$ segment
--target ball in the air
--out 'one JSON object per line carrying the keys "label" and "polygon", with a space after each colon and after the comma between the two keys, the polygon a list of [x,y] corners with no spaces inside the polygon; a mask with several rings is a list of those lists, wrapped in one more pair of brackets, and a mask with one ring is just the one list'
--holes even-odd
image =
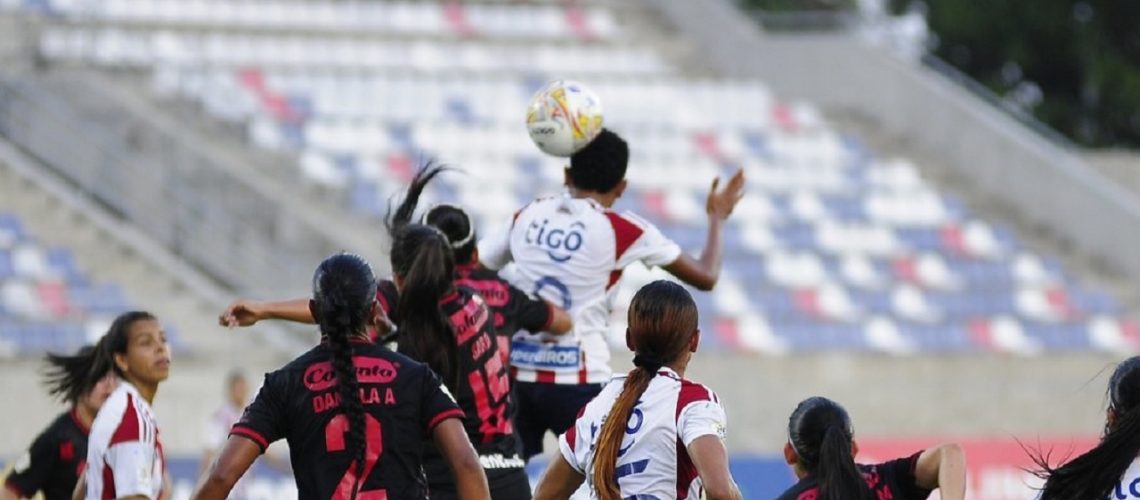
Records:
{"label": "ball in the air", "polygon": [[532,97],[528,106],[526,122],[529,136],[539,148],[550,155],[562,157],[570,156],[585,146],[599,134],[603,127],[603,113],[601,101],[596,94],[580,83],[568,80],[557,80],[547,84]]}

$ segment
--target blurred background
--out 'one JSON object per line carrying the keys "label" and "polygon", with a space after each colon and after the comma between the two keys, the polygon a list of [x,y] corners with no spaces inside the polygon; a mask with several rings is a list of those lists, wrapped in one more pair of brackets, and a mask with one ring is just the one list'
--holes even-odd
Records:
{"label": "blurred background", "polygon": [[[381,216],[419,164],[432,157],[463,168],[429,187],[428,200],[463,204],[484,233],[532,198],[559,190],[564,161],[543,155],[526,136],[523,111],[530,95],[548,80],[571,77],[591,87],[604,102],[606,125],[631,141],[630,189],[618,205],[647,217],[690,252],[704,244],[703,197],[712,178],[744,167],[749,189],[726,230],[725,271],[715,291],[696,294],[705,334],[690,377],[717,389],[729,413],[728,446],[746,498],[772,498],[793,480],[780,455],[792,407],[804,397],[823,394],[848,406],[864,460],[894,458],[949,439],[963,443],[969,456],[970,499],[1023,499],[1032,496],[1027,448],[1065,457],[1090,446],[1103,427],[1107,371],[1139,348],[1140,161],[1140,3],[1115,1],[807,0],[352,1],[348,0],[0,0],[0,378],[0,463],[13,460],[62,408],[47,397],[40,378],[42,353],[72,351],[100,336],[116,313],[132,308],[150,309],[165,321],[176,352],[171,376],[155,403],[180,499],[188,494],[216,412],[228,395],[227,372],[240,368],[256,390],[262,375],[316,342],[315,331],[278,324],[233,331],[216,326],[216,315],[231,299],[304,296],[315,264],[340,248],[358,252],[382,270],[387,262]],[[266,468],[249,489],[251,498],[295,497],[292,480]],[[623,332],[624,309],[637,286],[662,274],[639,268],[626,273],[615,309],[614,332]],[[630,356],[615,342],[614,369],[627,369]]]}

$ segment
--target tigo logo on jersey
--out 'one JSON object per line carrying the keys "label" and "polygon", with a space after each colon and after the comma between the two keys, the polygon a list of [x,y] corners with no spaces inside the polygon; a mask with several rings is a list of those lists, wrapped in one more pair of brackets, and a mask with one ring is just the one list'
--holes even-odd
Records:
{"label": "tigo logo on jersey", "polygon": [[580,358],[580,349],[576,346],[541,345],[519,342],[513,342],[510,356],[512,365],[519,368],[549,370],[553,371],[566,370],[578,370]]}
{"label": "tigo logo on jersey", "polygon": [[537,221],[532,221],[527,228],[525,239],[526,243],[544,247],[552,261],[561,263],[570,260],[573,253],[583,246],[583,232],[585,225],[579,221],[572,222],[568,229],[554,228],[548,228],[549,220],[544,219],[541,223]]}

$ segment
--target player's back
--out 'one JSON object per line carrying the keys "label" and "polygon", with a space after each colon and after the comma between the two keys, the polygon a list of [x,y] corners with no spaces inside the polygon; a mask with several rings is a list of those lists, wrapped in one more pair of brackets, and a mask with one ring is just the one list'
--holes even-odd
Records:
{"label": "player's back", "polygon": [[425,365],[378,345],[354,342],[354,364],[365,414],[363,435],[365,445],[364,462],[359,475],[355,472],[348,418],[342,409],[337,376],[326,347],[318,346],[277,371],[268,374],[260,393],[231,433],[252,439],[263,447],[282,437],[289,442],[292,464],[300,498],[349,498],[358,477],[362,477],[357,498],[425,498],[426,484],[421,467],[423,442],[429,438],[435,425],[448,418],[462,418],[463,414],[431,370]]}
{"label": "player's back", "polygon": [[[622,497],[651,498],[700,498],[701,483],[685,446],[697,436],[714,433],[723,436],[724,414],[715,393],[703,385],[683,379],[670,369],[664,368],[653,378],[631,413],[617,462],[617,479]],[[617,376],[584,409],[575,424],[560,440],[561,452],[571,466],[590,478],[598,435],[609,413],[622,391],[626,376]]]}

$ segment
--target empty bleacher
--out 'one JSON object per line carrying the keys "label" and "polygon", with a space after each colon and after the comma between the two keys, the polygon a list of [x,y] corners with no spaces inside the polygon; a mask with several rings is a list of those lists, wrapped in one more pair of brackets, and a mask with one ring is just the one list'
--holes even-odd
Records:
{"label": "empty bleacher", "polygon": [[[691,252],[704,244],[703,198],[713,177],[743,166],[748,176],[748,194],[726,230],[725,272],[715,292],[698,295],[708,340],[719,348],[776,353],[840,350],[899,353],[996,351],[1029,354],[1050,351],[1131,349],[1140,344],[1140,327],[1112,297],[1084,285],[1054,261],[1027,249],[1010,229],[987,222],[954,197],[938,192],[908,160],[879,157],[854,138],[833,129],[812,104],[780,101],[759,81],[694,78],[670,66],[664,57],[626,36],[614,13],[600,5],[422,2],[271,2],[136,0],[89,2],[45,0],[17,5],[56,21],[43,30],[40,53],[50,60],[144,74],[156,96],[192,101],[219,120],[243,129],[250,146],[288,155],[294,163],[280,166],[308,182],[339,191],[350,209],[379,217],[422,159],[438,158],[462,168],[467,174],[444,175],[426,200],[459,202],[470,209],[483,229],[500,223],[532,197],[558,188],[563,161],[541,155],[526,136],[523,122],[526,99],[549,78],[581,78],[603,98],[607,125],[629,139],[632,148],[631,187],[617,208],[638,211]],[[661,274],[636,268],[627,273],[615,310],[623,311],[636,285]],[[621,331],[623,314],[616,314],[614,331]]]}

